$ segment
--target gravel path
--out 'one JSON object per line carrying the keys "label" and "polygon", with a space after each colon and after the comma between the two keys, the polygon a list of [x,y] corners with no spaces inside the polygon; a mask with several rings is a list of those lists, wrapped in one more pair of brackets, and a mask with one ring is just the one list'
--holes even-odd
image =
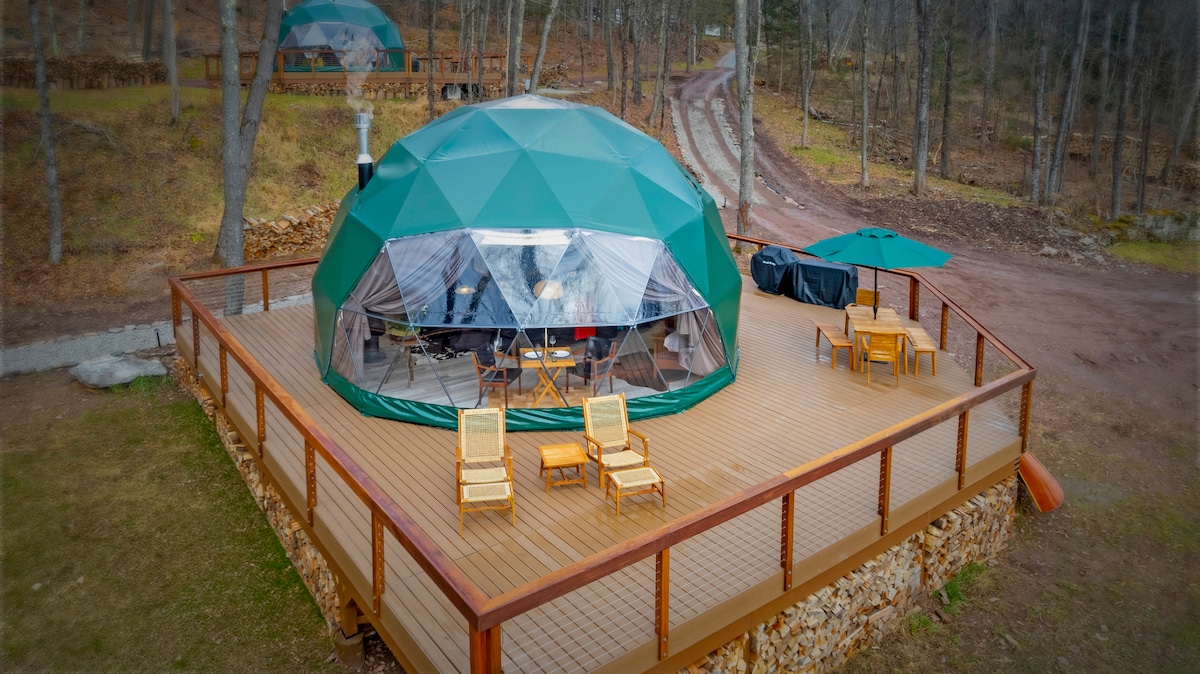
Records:
{"label": "gravel path", "polygon": [[111,328],[103,332],[93,332],[75,336],[61,336],[56,339],[0,350],[0,376],[39,371],[75,365],[101,356],[126,354],[175,343],[173,331],[169,321],[159,321],[152,324],[132,325]]}

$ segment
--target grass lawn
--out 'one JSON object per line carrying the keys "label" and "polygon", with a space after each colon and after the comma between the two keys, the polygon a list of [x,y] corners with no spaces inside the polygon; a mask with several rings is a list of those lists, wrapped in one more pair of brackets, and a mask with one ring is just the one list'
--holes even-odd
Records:
{"label": "grass lawn", "polygon": [[5,671],[217,670],[222,671],[344,671],[328,660],[332,646],[324,620],[198,405],[169,379],[143,380],[119,391],[91,391],[73,382],[61,370],[4,380],[0,396],[0,430],[3,434],[2,467],[3,662]]}

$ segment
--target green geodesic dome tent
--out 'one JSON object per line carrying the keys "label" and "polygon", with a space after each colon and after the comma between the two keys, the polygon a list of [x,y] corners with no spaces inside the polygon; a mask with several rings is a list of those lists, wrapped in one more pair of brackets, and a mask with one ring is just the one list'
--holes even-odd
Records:
{"label": "green geodesic dome tent", "polygon": [[397,26],[376,6],[365,0],[304,0],[287,11],[281,21],[278,43],[287,70],[323,70],[336,71],[366,69],[395,70],[403,67],[403,60],[384,50],[401,50],[405,48]]}
{"label": "green geodesic dome tent", "polygon": [[353,189],[344,198],[313,280],[316,358],[322,379],[365,414],[454,428],[459,408],[505,405],[510,431],[582,427],[580,397],[625,392],[632,419],[682,411],[733,381],[737,364],[737,332],[741,281],[713,199],[658,142],[599,108],[527,95],[459,108],[396,142],[376,164],[373,177],[363,190]]}

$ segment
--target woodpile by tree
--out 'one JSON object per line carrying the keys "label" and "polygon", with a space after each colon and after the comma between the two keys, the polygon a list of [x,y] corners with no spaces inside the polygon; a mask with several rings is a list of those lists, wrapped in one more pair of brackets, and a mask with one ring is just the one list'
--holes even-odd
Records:
{"label": "woodpile by tree", "polygon": [[[160,61],[137,62],[106,55],[84,54],[55,57],[47,57],[46,62],[48,80],[51,89],[98,89],[123,86],[138,86],[166,82],[167,72],[166,66]],[[35,87],[34,60],[32,56],[13,56],[4,58],[0,64],[3,74],[3,82],[6,87],[31,88]]]}
{"label": "woodpile by tree", "polygon": [[302,209],[299,215],[283,215],[278,220],[269,221],[262,218],[248,217],[243,218],[244,257],[246,261],[259,260],[283,256],[319,252],[324,245],[339,204],[317,205]]}

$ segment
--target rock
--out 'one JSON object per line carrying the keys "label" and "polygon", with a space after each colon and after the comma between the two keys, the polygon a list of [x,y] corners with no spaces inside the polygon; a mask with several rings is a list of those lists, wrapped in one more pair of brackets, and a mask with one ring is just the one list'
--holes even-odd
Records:
{"label": "rock", "polygon": [[1051,257],[1059,255],[1059,251],[1058,249],[1048,245],[1044,245],[1038,254]]}
{"label": "rock", "polygon": [[1064,667],[1069,667],[1069,662],[1066,658],[1062,656],[1058,656],[1056,659],[1059,664]]}
{"label": "rock", "polygon": [[107,356],[83,362],[68,371],[71,377],[92,388],[108,388],[116,385],[128,383],[141,376],[164,376],[168,373],[162,363],[156,360],[149,360],[132,357]]}
{"label": "rock", "polygon": [[1085,236],[1079,240],[1082,245],[1090,246],[1095,245],[1095,241],[1091,236]]}

